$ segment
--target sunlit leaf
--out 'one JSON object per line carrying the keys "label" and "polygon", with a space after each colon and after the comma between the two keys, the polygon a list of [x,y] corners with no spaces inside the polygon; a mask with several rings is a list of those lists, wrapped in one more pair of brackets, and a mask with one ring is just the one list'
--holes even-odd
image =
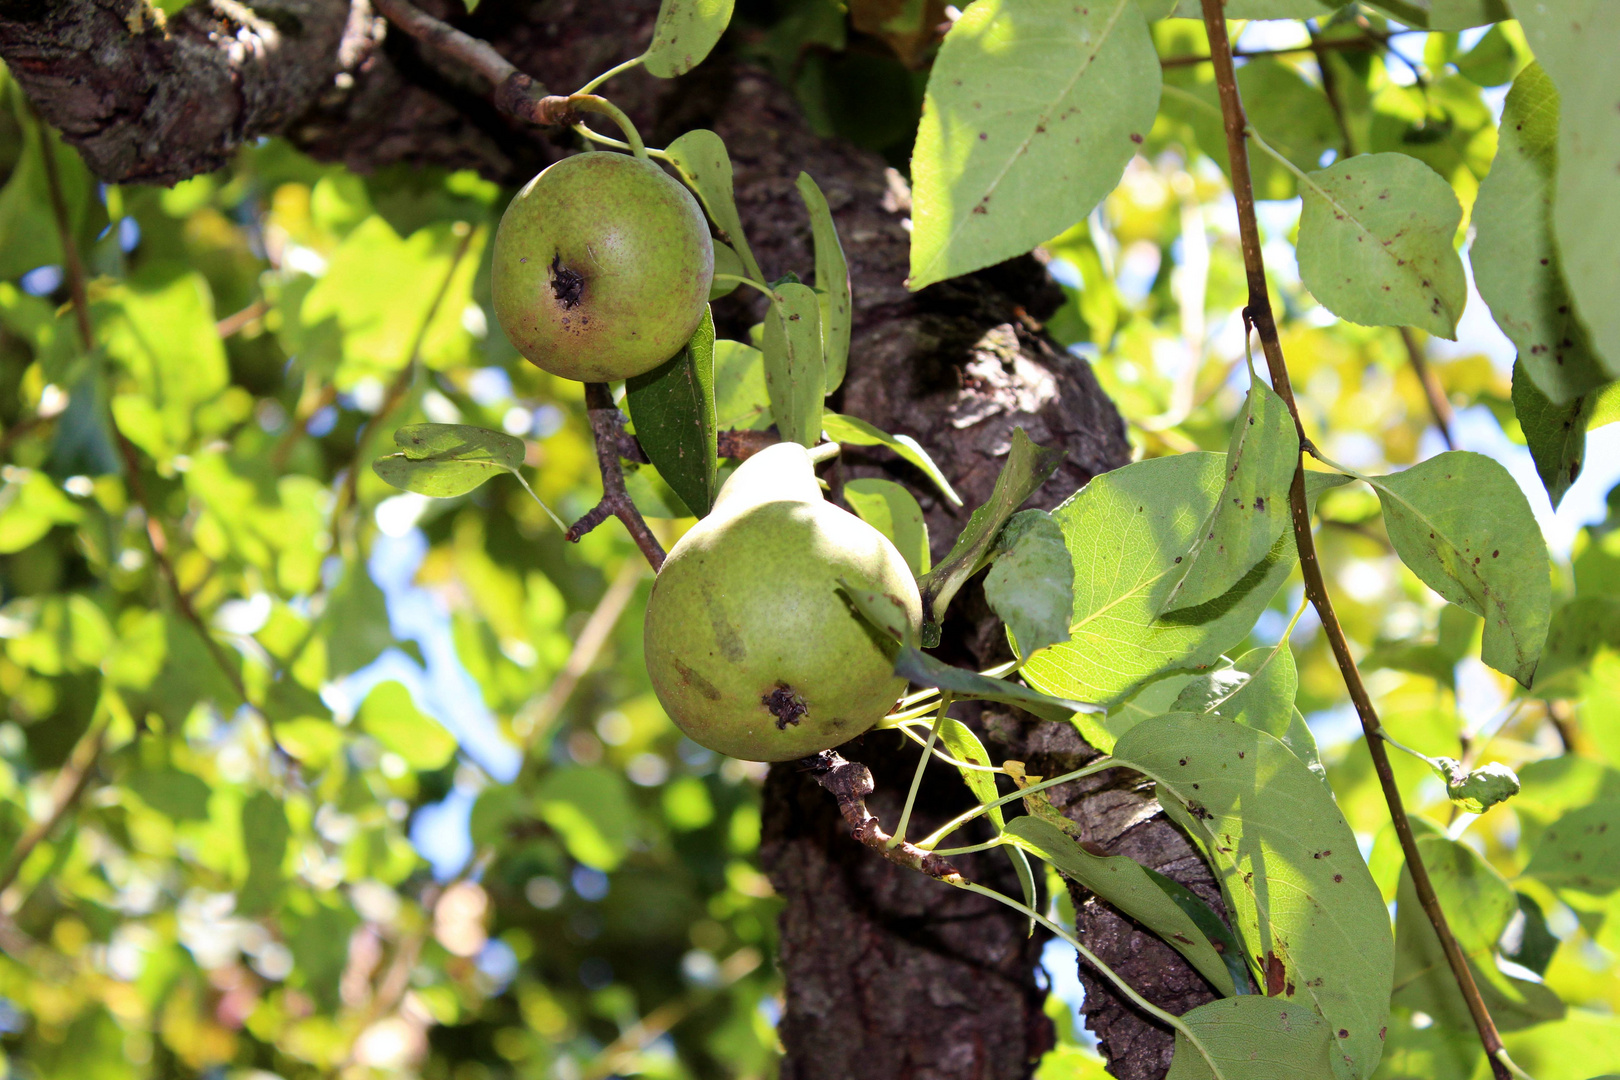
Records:
{"label": "sunlit leaf", "polygon": [[[1585,330],[1576,316],[1553,236],[1553,203],[1557,166],[1559,96],[1541,66],[1533,64],[1520,73],[1506,99],[1496,158],[1480,190],[1473,214],[1477,234],[1469,252],[1478,288],[1499,325],[1518,349],[1516,369],[1526,373],[1543,398],[1557,405],[1568,405],[1611,378],[1592,351]],[[1533,419],[1526,419],[1515,377],[1515,408],[1528,431]]]}
{"label": "sunlit leaf", "polygon": [[815,292],[806,285],[790,282],[778,285],[773,291],[773,301],[766,319],[763,346],[765,377],[774,416],[783,439],[809,447],[819,440],[822,427],[822,400],[825,395],[824,370],[820,325],[820,305]]}
{"label": "sunlit leaf", "polygon": [[1441,454],[1401,472],[1372,480],[1381,502],[1390,539],[1401,559],[1420,579],[1446,599],[1485,618],[1481,659],[1527,686],[1531,685],[1548,631],[1550,598],[1549,568],[1544,540],[1521,489],[1502,465],[1477,453],[1454,451]]}
{"label": "sunlit leaf", "polygon": [[878,445],[885,446],[926,474],[949,503],[960,506],[962,501],[926,450],[911,437],[906,435],[891,435],[856,417],[826,412],[822,416],[823,428],[828,437],[835,442],[866,446]]}
{"label": "sunlit leaf", "polygon": [[1461,207],[1450,186],[1428,166],[1404,154],[1387,153],[1352,157],[1308,176],[1301,188],[1304,200],[1297,249],[1301,279],[1322,304],[1341,318],[1365,325],[1409,325],[1452,339],[1467,298],[1466,279],[1452,240],[1461,218]]}
{"label": "sunlit leaf", "polygon": [[1328,788],[1281,742],[1262,732],[1214,717],[1181,713],[1143,722],[1120,738],[1113,751],[1117,760],[1154,778],[1180,801],[1213,863],[1261,986],[1270,998],[1296,998],[1325,1017],[1335,1041],[1332,1057],[1335,1076],[1364,1077],[1371,1073],[1381,1053],[1394,960],[1387,911],[1351,833]]}
{"label": "sunlit leaf", "polygon": [[1620,67],[1608,62],[1608,45],[1620,36],[1620,10],[1604,0],[1566,0],[1562,3],[1520,4],[1514,8],[1536,57],[1556,88],[1558,96],[1557,178],[1553,198],[1553,226],[1563,275],[1598,358],[1611,376],[1620,377],[1620,306],[1612,301],[1620,292],[1620,267],[1613,257],[1612,237],[1620,233],[1620,174],[1614,166],[1620,159],[1620,116],[1614,105],[1620,98]]}
{"label": "sunlit leaf", "polygon": [[1022,254],[1081,219],[1110,191],[1152,126],[1160,85],[1160,67],[1145,18],[1134,0],[1109,0],[1087,7],[1045,4],[1027,0],[978,0],[954,23],[934,63],[912,160],[914,207],[909,287],[915,289]]}
{"label": "sunlit leaf", "polygon": [[843,488],[844,499],[858,516],[884,534],[897,548],[915,577],[920,577],[927,572],[931,564],[927,526],[915,497],[901,485],[884,479],[863,477],[847,481]]}
{"label": "sunlit leaf", "polygon": [[686,73],[702,61],[715,46],[729,23],[732,14],[733,0],[662,0],[654,30],[653,40],[645,55],[644,65],[650,73],[661,78],[673,78]]}
{"label": "sunlit leaf", "polygon": [[825,366],[825,393],[832,393],[843,381],[848,359],[853,316],[848,265],[827,200],[808,173],[801,172],[796,185],[810,215],[815,249],[815,287],[821,306],[821,328]]}
{"label": "sunlit leaf", "polygon": [[1046,511],[1029,510],[1013,515],[997,536],[993,563],[984,581],[985,597],[993,612],[1005,622],[1017,653],[1025,657],[1051,644],[1069,640],[1068,620],[1073,586],[1073,566],[1060,528]]}
{"label": "sunlit leaf", "polygon": [[[1184,1014],[1182,1018],[1213,1057],[1225,1077],[1246,1080],[1288,1080],[1308,1076],[1346,1075],[1335,1051],[1330,1027],[1312,1008],[1294,999],[1248,995],[1209,1002]],[[1185,1036],[1177,1033],[1173,1060],[1166,1080],[1212,1080],[1216,1075],[1207,1061]],[[1350,1076],[1363,1076],[1367,1073],[1349,1072]]]}

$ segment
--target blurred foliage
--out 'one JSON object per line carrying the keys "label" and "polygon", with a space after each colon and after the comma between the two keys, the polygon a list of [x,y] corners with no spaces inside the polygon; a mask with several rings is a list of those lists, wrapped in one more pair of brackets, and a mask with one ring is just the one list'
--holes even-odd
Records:
{"label": "blurred foliage", "polygon": [[[0,903],[0,1075],[26,1077],[710,1077],[774,1075],[781,987],[770,962],[776,902],[756,865],[761,767],[722,759],[680,738],[655,701],[641,662],[639,553],[611,523],[573,548],[510,478],[447,501],[394,491],[366,468],[405,423],[473,423],[522,437],[535,493],[570,521],[592,506],[600,486],[580,389],[519,361],[491,314],[488,241],[509,194],[469,173],[387,170],[363,178],[266,140],[220,171],[165,189],[99,186],[30,114],[10,80],[0,85],[0,426],[0,834],[8,851],[50,812],[96,750],[74,812],[23,858]],[[1620,639],[1525,691],[1477,662],[1479,620],[1442,604],[1392,553],[1372,494],[1354,486],[1322,496],[1320,543],[1344,620],[1391,734],[1426,753],[1516,768],[1524,790],[1480,819],[1458,814],[1428,766],[1398,755],[1394,765],[1410,809],[1488,862],[1516,890],[1519,907],[1481,962],[1545,980],[1563,1016],[1531,1015],[1507,1039],[1517,1061],[1543,1080],[1620,1068],[1620,899],[1522,876],[1538,838],[1567,811],[1620,798]],[[1167,103],[1141,154],[1099,210],[1040,249],[1068,298],[1047,329],[1091,363],[1144,456],[1224,447],[1247,385],[1239,310],[1247,291],[1215,130]],[[815,125],[906,165],[942,5],[871,0],[739,3],[737,42],[792,85]],[[1286,348],[1307,422],[1333,457],[1370,472],[1411,463],[1439,448],[1427,400],[1397,332],[1334,321],[1298,284],[1289,247],[1299,204],[1274,202],[1263,216]],[[1419,155],[1449,180],[1467,208],[1493,156],[1500,91],[1527,58],[1511,22],[1481,35],[1402,35],[1400,61],[1354,51],[1330,54],[1355,146]],[[1384,807],[1325,641],[1308,613],[1292,636],[1301,693],[1338,800],[1392,901],[1401,875]],[[1584,526],[1555,570],[1555,619],[1620,611],[1620,498],[1611,492],[1607,519]],[[1484,1076],[1473,1034],[1399,999],[1379,1077]],[[1430,358],[1446,397],[1503,447],[1522,442],[1501,362],[1453,350]],[[1254,67],[1270,115],[1323,117],[1319,68],[1305,50]],[[564,702],[549,697],[584,624],[619,581],[636,591],[597,659]],[[92,341],[80,341],[41,154],[54,154],[72,239],[86,266]],[[1065,1003],[1052,999],[1062,1041],[1039,1069],[1042,1080],[1103,1075]],[[1274,644],[1302,599],[1297,575],[1259,622],[1250,645]],[[1204,51],[1200,24],[1169,19],[1155,26],[1163,56]],[[1343,133],[1313,126],[1300,154],[1337,153]],[[1168,81],[1205,94],[1207,68],[1186,66]],[[1263,194],[1292,197],[1287,174],[1265,175]],[[685,523],[653,521],[667,544]]]}

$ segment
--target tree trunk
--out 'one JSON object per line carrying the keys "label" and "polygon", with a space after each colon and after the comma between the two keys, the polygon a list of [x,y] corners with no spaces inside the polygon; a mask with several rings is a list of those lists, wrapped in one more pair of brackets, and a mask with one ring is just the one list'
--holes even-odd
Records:
{"label": "tree trunk", "polygon": [[[909,195],[903,179],[874,155],[813,134],[789,93],[762,71],[719,55],[674,85],[632,71],[605,88],[656,143],[700,125],[724,137],[736,168],[736,197],[749,239],[767,275],[811,269],[810,229],[793,183],[807,169],[826,193],[851,263],[856,321],[848,378],[833,405],[927,446],[967,504],[950,507],[918,472],[883,451],[847,452],[845,475],[888,475],[907,483],[924,507],[936,559],[991,490],[1015,425],[1068,456],[1030,504],[1050,508],[1095,475],[1129,460],[1122,422],[1085,363],[1055,345],[1039,328],[1062,295],[1030,257],[912,294],[905,289]],[[471,169],[516,184],[575,146],[570,133],[524,128],[494,111],[477,76],[419,52],[411,39],[384,31],[364,0],[261,0],[246,23],[241,5],[195,0],[164,29],[141,21],[145,0],[0,0],[0,53],[40,111],[108,182],[172,182],[222,164],[245,139],[279,133],[310,154],[365,172],[402,161]],[[774,766],[765,790],[763,864],[784,900],[779,960],[787,985],[782,1076],[796,1080],[1024,1078],[1053,1039],[1035,969],[1042,942],[1013,911],[891,864],[852,841],[831,797],[790,766]],[[420,4],[483,39],[555,92],[565,92],[636,52],[649,37],[657,0],[484,3],[469,17],[454,0]],[[1219,904],[1208,870],[1132,779],[1108,774],[1051,794],[1096,843],[1172,874]],[[1075,897],[1085,940],[1151,998],[1179,1013],[1211,995],[1176,953],[1096,901]],[[1170,1037],[1119,1000],[1095,973],[1083,970],[1090,1018],[1119,1077],[1161,1077],[1169,1062]],[[956,713],[982,732],[996,757],[1018,757],[1048,775],[1094,754],[1070,729],[1004,710],[961,706]],[[878,787],[868,806],[892,829],[918,756],[896,733],[876,733],[843,749],[872,769]],[[955,663],[984,666],[1007,656],[1006,640],[974,587],[954,604],[939,655]],[[921,791],[911,830],[918,837],[970,803],[952,771],[936,765]],[[722,335],[737,337],[762,316],[761,301],[745,289],[715,307]],[[965,875],[1016,895],[1019,889],[1005,856],[994,852],[957,860]]]}

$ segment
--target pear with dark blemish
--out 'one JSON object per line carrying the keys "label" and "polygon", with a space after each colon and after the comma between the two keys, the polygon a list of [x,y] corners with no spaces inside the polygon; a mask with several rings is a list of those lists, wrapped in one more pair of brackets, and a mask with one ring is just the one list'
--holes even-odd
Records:
{"label": "pear with dark blemish", "polygon": [[542,369],[561,377],[588,382],[609,382],[644,373],[672,357],[687,343],[704,315],[713,274],[713,247],[707,223],[692,194],[653,162],[613,152],[587,152],[557,162],[532,179],[509,204],[495,237],[492,270],[494,306],[500,325],[519,352]]}
{"label": "pear with dark blemish", "polygon": [[889,596],[901,608],[914,631],[921,629],[922,611],[918,588],[902,556],[878,530],[823,499],[808,452],[797,443],[780,443],[748,458],[722,486],[712,511],[675,544],[654,583],[644,623],[646,661],[655,691],[666,711],[690,739],[719,752],[747,760],[791,760],[839,745],[875,725],[905,690],[906,681],[892,673],[898,643],[865,620],[851,605],[840,583]]}

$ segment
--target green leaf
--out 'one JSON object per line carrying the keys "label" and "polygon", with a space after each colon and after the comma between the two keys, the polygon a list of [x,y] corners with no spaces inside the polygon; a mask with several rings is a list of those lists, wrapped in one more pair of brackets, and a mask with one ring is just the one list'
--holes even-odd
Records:
{"label": "green leaf", "polygon": [[[456,254],[465,242],[462,223],[442,220],[423,226],[402,239],[385,218],[374,214],[357,225],[329,257],[328,267],[303,297],[294,319],[312,329],[327,321],[341,330],[340,365],[333,374],[341,390],[349,388],[366,376],[385,377],[405,367],[415,353],[432,369],[468,359],[471,337],[460,321],[471,296],[484,229],[476,235],[479,242],[456,264]],[[423,333],[423,316],[435,312]]]}
{"label": "green leaf", "polygon": [[[1231,0],[1223,5],[1228,20],[1245,19],[1262,19],[1266,20],[1319,18],[1331,14],[1343,6],[1333,0]],[[1172,0],[1173,11],[1163,14],[1149,10],[1149,18],[1173,17],[1189,19],[1202,19],[1202,9],[1198,0]]]}
{"label": "green leaf", "polygon": [[1248,969],[1239,940],[1204,899],[1180,883],[1144,865],[1144,870],[1150,880],[1187,914],[1215,948],[1234,983],[1235,993],[1251,993]]}
{"label": "green leaf", "polygon": [[558,833],[570,855],[579,862],[602,871],[612,871],[625,859],[636,824],[636,810],[624,780],[618,772],[598,766],[551,769],[537,787],[535,807],[539,817]]}
{"label": "green leaf", "polygon": [[931,457],[914,438],[906,435],[891,435],[856,417],[827,412],[822,417],[823,428],[829,439],[844,444],[868,446],[881,445],[891,450],[926,474],[938,488],[947,501],[956,506],[962,505],[962,501]]}
{"label": "green leaf", "polygon": [[879,478],[857,478],[844,483],[843,498],[859,517],[884,534],[900,552],[914,576],[919,578],[928,571],[931,561],[927,526],[917,500],[902,485]]}
{"label": "green leaf", "polygon": [[626,401],[638,440],[661,476],[696,516],[707,515],[718,489],[717,427],[714,387],[714,333],[712,317],[706,310],[698,329],[680,353],[652,371],[626,380]]}
{"label": "green leaf", "polygon": [[1044,719],[1060,722],[1069,721],[1074,713],[1094,713],[1100,711],[1096,706],[1049,696],[1003,679],[992,678],[964,669],[949,666],[909,645],[901,648],[896,660],[895,673],[920,686],[939,688],[960,699],[987,700],[1016,706]]}
{"label": "green leaf", "polygon": [[1620,650],[1620,598],[1608,596],[1587,596],[1577,598],[1561,606],[1551,620],[1541,665],[1537,670],[1538,677],[1537,690],[1544,695],[1558,691],[1568,680],[1554,681],[1555,677],[1572,670],[1578,672],[1587,668],[1604,644]]}
{"label": "green leaf", "polygon": [[254,792],[242,805],[241,816],[242,841],[248,864],[246,879],[238,895],[237,911],[244,915],[263,914],[273,909],[276,897],[283,882],[282,867],[291,833],[283,802],[268,791],[262,789]]}
{"label": "green leaf", "polygon": [[1521,786],[1518,778],[1510,768],[1500,763],[1490,763],[1471,771],[1464,768],[1459,760],[1447,757],[1431,758],[1431,766],[1446,786],[1448,798],[1466,813],[1481,814],[1492,806],[1510,799],[1519,792]]}
{"label": "green leaf", "polygon": [[743,343],[723,339],[715,342],[715,390],[717,430],[765,430],[773,421],[764,374],[763,355],[758,349]]}
{"label": "green leaf", "polygon": [[1498,325],[1519,350],[1515,373],[1515,408],[1524,424],[1524,411],[1519,408],[1518,371],[1523,370],[1546,401],[1566,406],[1611,378],[1592,351],[1566,284],[1553,234],[1553,200],[1556,181],[1559,99],[1550,79],[1536,63],[1519,74],[1505,101],[1495,161],[1481,186],[1472,216],[1477,235],[1469,252],[1478,288]]}
{"label": "green leaf", "polygon": [[[947,716],[936,720],[939,741],[954,758],[969,764],[990,766],[990,758],[982,743],[972,731],[960,722]],[[974,796],[982,804],[992,803],[1000,796],[993,773],[979,769],[959,769],[959,773]],[[1004,826],[1004,815],[1000,806],[990,808],[987,815],[998,830]]]}
{"label": "green leaf", "polygon": [[814,291],[807,286],[790,282],[775,287],[770,311],[766,317],[763,347],[765,378],[775,419],[782,438],[809,447],[819,440],[823,423],[824,373],[820,327],[820,305]]}
{"label": "green leaf", "polygon": [[1588,417],[1595,394],[1581,394],[1562,405],[1553,403],[1527,374],[1528,370],[1522,350],[1513,368],[1512,389],[1513,407],[1537,469],[1537,473],[1555,509],[1580,474],[1585,454]]}
{"label": "green leaf", "polygon": [[[1471,849],[1444,836],[1431,833],[1417,836],[1418,849],[1450,928],[1465,956],[1479,990],[1499,1030],[1511,1030],[1563,1016],[1563,1007],[1555,994],[1543,985],[1505,976],[1495,965],[1493,952],[1518,905],[1513,891],[1502,875]],[[1396,931],[1397,951],[1393,1001],[1399,1005],[1429,1013],[1440,1026],[1468,1030],[1474,1025],[1431,924],[1418,899],[1408,868],[1403,867],[1396,895]]]}
{"label": "green leaf", "polygon": [[143,769],[128,776],[123,783],[152,809],[174,821],[206,821],[210,818],[208,804],[210,789],[206,782],[194,774],[169,766],[156,769]]}
{"label": "green leaf", "polygon": [[1339,317],[1365,326],[1410,325],[1451,340],[1467,299],[1466,279],[1453,240],[1463,211],[1449,184],[1424,163],[1401,153],[1354,156],[1306,176],[1297,247],[1300,276],[1317,300]]}
{"label": "green leaf", "polygon": [[1224,996],[1236,993],[1233,979],[1223,960],[1190,916],[1152,880],[1142,866],[1126,856],[1099,856],[1088,852],[1054,824],[1027,814],[1006,824],[1006,833],[1017,838],[1026,849],[1160,937],[1178,952]]}
{"label": "green leaf", "polygon": [[848,266],[826,198],[808,173],[800,172],[796,186],[810,216],[815,253],[815,287],[820,303],[826,394],[836,390],[843,380],[847,365],[852,327],[852,304]]}
{"label": "green leaf", "polygon": [[216,398],[231,381],[223,345],[215,329],[213,299],[207,280],[199,273],[170,274],[155,270],[148,275],[110,287],[94,305],[96,328],[108,355],[130,376],[130,383],[113,397],[111,408],[118,427],[129,440],[161,462],[192,449],[199,406]]}
{"label": "green leaf", "polygon": [[720,276],[741,277],[746,276],[747,270],[735,250],[723,242],[717,240],[713,242],[714,258],[714,278],[711,283],[709,298],[711,302],[732,293],[742,286],[736,281],[727,279]]}
{"label": "green leaf", "polygon": [[909,286],[912,290],[1022,254],[1080,220],[1117,184],[1124,168],[1153,125],[1161,81],[1159,60],[1144,16],[1134,0],[1106,0],[1088,7],[1040,3],[1035,0],[978,0],[953,24],[933,65],[912,160],[914,204]]}
{"label": "green leaf", "polygon": [[1218,716],[1265,732],[1280,740],[1314,772],[1322,773],[1317,743],[1294,704],[1299,676],[1286,638],[1273,647],[1250,650],[1238,658],[1232,667],[1191,678],[1166,711],[1188,711]]}
{"label": "green leaf", "polygon": [[364,668],[395,643],[391,628],[385,596],[371,578],[363,562],[351,562],[329,594],[321,620],[322,635],[326,641],[328,676],[336,678]]}
{"label": "green leaf", "polygon": [[373,462],[373,469],[379,477],[394,487],[438,498],[453,498],[474,490],[492,477],[504,472],[516,475],[524,459],[525,448],[522,440],[505,433],[467,425],[451,424],[418,424],[404,426],[395,431],[394,439],[401,452],[380,458]]}
{"label": "green leaf", "polygon": [[683,134],[669,145],[665,152],[683,182],[694,191],[716,229],[720,241],[732,248],[741,259],[750,278],[763,284],[766,280],[748,245],[735,204],[733,188],[733,169],[726,147],[718,135],[708,129],[694,129]]}
{"label": "green leaf", "polygon": [[1555,242],[1564,278],[1597,356],[1611,377],[1620,377],[1620,306],[1613,301],[1620,292],[1620,265],[1614,258],[1613,238],[1620,233],[1620,174],[1615,167],[1620,158],[1620,66],[1612,63],[1612,43],[1620,38],[1620,9],[1605,0],[1567,0],[1557,4],[1519,4],[1514,8],[1535,55],[1558,91],[1559,104],[1556,183],[1552,201]]}
{"label": "green leaf", "polygon": [[1481,658],[1489,665],[1530,687],[1548,631],[1550,599],[1549,564],[1543,537],[1521,489],[1501,464],[1480,454],[1450,450],[1396,474],[1370,479],[1383,507],[1388,535],[1400,559],[1427,585],[1449,601],[1482,616],[1485,621]]}
{"label": "green leaf", "polygon": [[1184,573],[1165,599],[1165,609],[1192,608],[1218,598],[1238,583],[1253,567],[1262,562],[1290,522],[1289,491],[1299,460],[1299,442],[1296,428],[1284,402],[1269,387],[1255,379],[1233,427],[1226,457],[1226,476],[1220,496],[1185,556]]}
{"label": "green leaf", "polygon": [[1153,675],[1178,669],[1203,669],[1215,664],[1224,651],[1241,641],[1297,562],[1291,531],[1284,529],[1270,553],[1227,593],[1209,604],[1156,618],[1176,580],[1177,564],[1214,508],[1226,476],[1224,453],[1196,452],[1139,461],[1095,478],[1052,513],[1063,530],[1075,569],[1074,603],[1070,619],[1071,642],[1054,646],[1031,658],[1022,669],[1031,685],[1057,695],[1114,705]]}
{"label": "green leaf", "polygon": [[1380,1056],[1393,968],[1393,945],[1385,905],[1330,790],[1281,742],[1262,732],[1214,717],[1181,713],[1144,721],[1122,736],[1113,748],[1116,760],[1155,779],[1186,807],[1186,819],[1194,821],[1226,893],[1233,922],[1271,999],[1299,996],[1315,1007],[1335,1034],[1334,1075],[1351,1077],[1369,1076]]}
{"label": "green leaf", "polygon": [[[1250,126],[1300,171],[1318,169],[1324,154],[1331,150],[1342,156],[1343,137],[1327,95],[1290,65],[1268,58],[1253,58],[1237,69],[1238,86]],[[1197,70],[1185,67],[1168,75],[1160,115],[1186,123],[1197,146],[1231,176],[1217,87],[1212,80],[1201,81]],[[1293,199],[1298,193],[1296,174],[1265,153],[1251,150],[1248,160],[1256,199],[1269,200]],[[1304,0],[1304,5],[1314,6],[1314,0]]]}
{"label": "green leaf", "polygon": [[846,596],[864,618],[874,626],[884,631],[897,641],[910,644],[915,636],[902,599],[892,594],[859,588],[841,577],[838,584]]}
{"label": "green leaf", "polygon": [[397,754],[413,769],[420,772],[441,768],[453,758],[457,745],[456,738],[438,722],[418,709],[408,689],[401,683],[390,680],[378,684],[370,691],[360,707],[356,719],[361,729],[378,741],[384,750]]}
{"label": "green leaf", "polygon": [[1408,26],[1435,31],[1456,31],[1505,20],[1511,17],[1502,0],[1381,0],[1373,6],[1386,10]]}
{"label": "green leaf", "polygon": [[53,526],[78,524],[84,516],[82,508],[75,503],[43,472],[7,467],[4,483],[0,488],[0,554],[9,554],[21,551],[45,536]]}
{"label": "green leaf", "polygon": [[1038,447],[1020,427],[1014,429],[1008,454],[989,499],[973,512],[967,525],[958,536],[947,556],[919,582],[926,620],[937,626],[955,593],[987,562],[1002,527],[1022,503],[1039,488],[1054,471],[1065,452],[1061,450]]}
{"label": "green leaf", "polygon": [[1512,918],[1498,941],[1499,950],[1504,957],[1540,975],[1544,975],[1561,941],[1549,928],[1541,907],[1536,900],[1522,892],[1517,892],[1518,914]]}
{"label": "green leaf", "polygon": [[[1302,1080],[1307,1077],[1344,1076],[1334,1050],[1330,1027],[1314,1010],[1292,999],[1247,995],[1209,1002],[1184,1014],[1180,1019],[1192,1029],[1215,1060],[1227,1080]],[[1168,1080],[1213,1080],[1216,1074],[1186,1036],[1177,1032]],[[1349,1076],[1362,1077],[1371,1072],[1370,1065],[1365,1072],[1351,1072]]]}
{"label": "green leaf", "polygon": [[1606,895],[1620,888],[1620,800],[1611,799],[1578,808],[1566,814],[1542,833],[1535,844],[1526,874],[1554,888],[1565,888],[1592,895]]}
{"label": "green leaf", "polygon": [[733,9],[733,0],[662,0],[654,29],[653,39],[645,55],[644,64],[649,73],[660,78],[673,78],[684,74],[699,64],[713,49],[729,24]]}
{"label": "green leaf", "polygon": [[1045,510],[1028,510],[1014,515],[997,536],[992,566],[984,582],[985,597],[993,612],[1005,623],[1016,653],[1026,657],[1052,644],[1069,640],[1068,620],[1073,589],[1073,567],[1061,529]]}

